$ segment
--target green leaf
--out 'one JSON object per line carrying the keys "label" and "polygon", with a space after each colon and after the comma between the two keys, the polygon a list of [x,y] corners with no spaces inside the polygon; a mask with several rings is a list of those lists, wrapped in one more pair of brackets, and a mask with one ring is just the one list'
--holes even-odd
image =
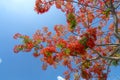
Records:
{"label": "green leaf", "polygon": [[67,19],[70,23],[71,20],[75,20],[75,17],[73,13],[69,13],[67,17]]}
{"label": "green leaf", "polygon": [[75,28],[77,24],[76,25],[76,20],[72,20],[70,24],[70,28],[72,29],[76,29]]}
{"label": "green leaf", "polygon": [[27,43],[32,39],[29,39],[23,38],[23,43]]}
{"label": "green leaf", "polygon": [[108,8],[107,7],[106,12],[110,12],[110,10],[112,9]]}
{"label": "green leaf", "polygon": [[111,9],[109,8],[107,8],[103,13],[105,15],[107,16],[105,17],[108,17]]}
{"label": "green leaf", "polygon": [[87,49],[89,47],[86,45],[88,38],[84,36],[85,37],[81,37],[83,38],[79,40],[79,43],[83,45],[84,45],[85,49]]}
{"label": "green leaf", "polygon": [[86,38],[85,36],[80,39],[82,40],[79,40],[80,43],[84,45],[85,43],[86,45],[87,40],[87,36]]}
{"label": "green leaf", "polygon": [[68,48],[63,51],[67,54],[70,54],[70,49]]}
{"label": "green leaf", "polygon": [[119,53],[115,53],[117,54],[113,54],[115,55],[113,56],[120,57],[120,54]]}
{"label": "green leaf", "polygon": [[70,27],[71,29],[75,29],[75,28],[77,24],[76,19],[73,13],[69,13],[67,17],[67,21],[70,23]]}
{"label": "green leaf", "polygon": [[42,42],[41,40],[37,40],[38,44]]}
{"label": "green leaf", "polygon": [[63,46],[60,44],[58,44],[57,47],[61,49]]}
{"label": "green leaf", "polygon": [[92,65],[90,61],[86,61],[86,62],[82,64],[82,68],[87,69]]}
{"label": "green leaf", "polygon": [[112,63],[112,65],[117,66],[119,65],[119,61],[117,60],[113,60]]}
{"label": "green leaf", "polygon": [[23,48],[19,48],[20,51],[24,49]]}
{"label": "green leaf", "polygon": [[50,52],[46,52],[46,54],[48,57],[52,55],[51,54]]}

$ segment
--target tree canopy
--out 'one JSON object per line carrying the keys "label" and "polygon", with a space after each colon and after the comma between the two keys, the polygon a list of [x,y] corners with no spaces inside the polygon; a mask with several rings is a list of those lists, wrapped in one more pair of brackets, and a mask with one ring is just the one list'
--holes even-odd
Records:
{"label": "tree canopy", "polygon": [[44,70],[46,70],[47,66],[52,66],[55,68],[61,64],[69,69],[64,72],[65,78],[67,80],[71,79],[70,78],[71,74],[74,74],[74,80],[79,80],[83,78],[87,80],[93,79],[102,80],[106,80],[110,71],[110,66],[115,65],[113,66],[118,66],[120,61],[120,33],[119,35],[120,29],[120,1],[118,0],[36,0],[35,5],[35,10],[38,14],[42,14],[46,12],[48,12],[52,5],[53,6],[65,13],[66,19],[66,23],[65,25],[61,24],[56,24],[54,27],[54,32],[49,31],[48,27],[43,27],[43,29],[42,30],[38,30],[34,33],[32,37],[30,37],[27,35],[23,35],[17,32],[14,36],[15,39],[19,39],[18,38],[23,40],[22,44],[15,45],[14,50],[15,54],[21,51],[26,52],[34,51],[33,52],[33,56],[35,57],[39,57],[42,62],[44,62],[42,68]]}

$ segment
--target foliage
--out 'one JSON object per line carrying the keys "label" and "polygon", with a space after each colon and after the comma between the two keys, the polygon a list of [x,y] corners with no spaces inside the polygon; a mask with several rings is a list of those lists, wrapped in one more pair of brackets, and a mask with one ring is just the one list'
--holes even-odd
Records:
{"label": "foliage", "polygon": [[57,9],[60,9],[66,16],[66,25],[58,24],[54,26],[54,29],[55,33],[50,32],[47,27],[44,27],[43,30],[37,30],[31,39],[28,35],[23,35],[18,33],[14,35],[14,38],[17,39],[19,38],[23,40],[23,43],[14,47],[14,52],[17,53],[21,51],[28,52],[29,52],[34,49],[33,56],[37,57],[42,56],[40,60],[44,62],[42,69],[43,67],[43,70],[46,70],[47,66],[50,65],[56,68],[58,64],[62,64],[64,66],[68,67],[68,70],[64,72],[64,73],[66,80],[70,80],[70,74],[75,73],[74,78],[74,80],[78,80],[81,78],[88,80],[95,78],[98,80],[106,80],[109,72],[109,68],[112,64],[117,66],[120,60],[120,55],[119,51],[120,47],[119,48],[120,42],[119,30],[120,17],[119,4],[120,4],[119,0],[36,0],[35,5],[35,10],[38,14],[42,14],[43,13],[48,12],[51,6],[55,5]]}

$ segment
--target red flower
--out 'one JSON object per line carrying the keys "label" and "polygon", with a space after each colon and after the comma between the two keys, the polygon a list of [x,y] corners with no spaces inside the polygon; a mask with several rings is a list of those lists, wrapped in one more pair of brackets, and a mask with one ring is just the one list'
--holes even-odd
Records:
{"label": "red flower", "polygon": [[25,49],[32,49],[34,46],[35,45],[31,42],[27,42],[25,47],[27,48]]}
{"label": "red flower", "polygon": [[16,33],[13,37],[15,39],[16,39],[22,36],[20,33]]}
{"label": "red flower", "polygon": [[18,53],[21,49],[22,51],[24,47],[23,45],[15,45],[14,49],[14,53]]}
{"label": "red flower", "polygon": [[38,53],[33,53],[33,56],[36,57],[40,56],[40,54]]}
{"label": "red flower", "polygon": [[96,39],[96,32],[97,34],[96,28],[89,28],[89,30],[88,28],[86,32],[90,35],[91,38],[92,36],[95,41]]}
{"label": "red flower", "polygon": [[33,36],[33,40],[36,42],[40,42],[42,40],[42,36],[40,32],[40,30],[37,30]]}
{"label": "red flower", "polygon": [[89,48],[93,48],[95,45],[95,44],[93,40],[94,39],[89,38],[87,42],[88,43],[86,43]]}
{"label": "red flower", "polygon": [[70,49],[71,53],[76,53],[83,54],[85,51],[84,46],[77,41],[75,42],[73,42],[68,44],[68,48]]}
{"label": "red flower", "polygon": [[50,4],[45,4],[41,1],[43,0],[36,0],[35,5],[35,10],[39,15],[39,13],[43,13],[48,11],[50,7]]}
{"label": "red flower", "polygon": [[16,44],[14,48],[14,53],[18,53],[19,51],[18,46]]}
{"label": "red flower", "polygon": [[47,57],[45,57],[43,58],[44,62],[48,63],[49,65],[53,65],[54,63],[53,57],[51,56]]}
{"label": "red flower", "polygon": [[52,47],[47,47],[42,49],[40,52],[41,53],[45,55],[43,56],[51,56],[52,53],[56,52],[56,48],[51,46]]}
{"label": "red flower", "polygon": [[46,64],[48,63],[43,63],[42,68],[44,70],[46,70],[48,65]]}
{"label": "red flower", "polygon": [[59,39],[57,43],[58,47],[59,47],[59,46],[64,48],[65,46],[66,48],[67,43],[64,39],[60,39],[60,41]]}

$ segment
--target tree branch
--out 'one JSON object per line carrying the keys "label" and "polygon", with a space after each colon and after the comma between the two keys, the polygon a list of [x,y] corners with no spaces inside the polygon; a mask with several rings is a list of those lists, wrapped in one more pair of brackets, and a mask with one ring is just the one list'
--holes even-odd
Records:
{"label": "tree branch", "polygon": [[116,37],[116,38],[120,39],[120,37],[118,33],[118,19],[117,15],[115,11],[115,9],[111,0],[110,5],[111,11],[114,21],[115,22],[113,22],[115,27],[114,28],[114,34]]}
{"label": "tree branch", "polygon": [[[79,4],[82,6],[93,8],[98,9],[103,11],[103,9],[93,6],[81,3],[73,0],[74,1],[69,0],[71,1],[67,0],[65,0],[63,1],[70,2],[71,2]],[[51,0],[47,2],[44,3],[47,3],[52,2],[57,0]]]}
{"label": "tree branch", "polygon": [[107,8],[110,7],[106,4],[105,0],[103,0],[104,3]]}
{"label": "tree branch", "polygon": [[81,3],[80,3],[76,1],[71,1],[71,2],[79,4],[83,6],[93,8],[98,9],[103,11],[103,9],[93,6],[88,5]]}
{"label": "tree branch", "polygon": [[120,60],[120,57],[114,57],[106,56],[102,56],[98,51],[91,49],[96,53],[97,53],[100,58],[111,60]]}
{"label": "tree branch", "polygon": [[120,50],[120,46],[118,47],[112,52],[111,53],[109,56],[113,56],[114,54]]}
{"label": "tree branch", "polygon": [[117,9],[120,5],[120,1],[119,4],[114,8]]}
{"label": "tree branch", "polygon": [[108,44],[98,44],[95,46],[120,46],[120,44],[115,44],[112,43]]}
{"label": "tree branch", "polygon": [[99,59],[101,57],[97,56],[99,57],[95,57],[91,59],[87,59],[87,61],[94,61]]}
{"label": "tree branch", "polygon": [[107,75],[108,75],[111,63],[112,63],[112,59],[108,64],[107,71]]}

